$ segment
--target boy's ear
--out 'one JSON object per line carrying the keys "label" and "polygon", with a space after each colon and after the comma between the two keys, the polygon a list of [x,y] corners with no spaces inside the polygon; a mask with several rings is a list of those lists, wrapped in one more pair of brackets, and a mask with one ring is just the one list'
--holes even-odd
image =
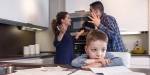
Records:
{"label": "boy's ear", "polygon": [[87,53],[87,47],[86,44],[84,48],[86,53]]}

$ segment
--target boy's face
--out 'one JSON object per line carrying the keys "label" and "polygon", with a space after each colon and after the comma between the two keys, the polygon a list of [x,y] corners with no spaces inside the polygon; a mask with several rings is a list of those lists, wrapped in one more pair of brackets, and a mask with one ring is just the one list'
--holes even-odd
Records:
{"label": "boy's face", "polygon": [[107,46],[107,42],[100,40],[95,40],[97,41],[92,41],[87,45],[85,47],[86,54],[88,55],[90,59],[104,58],[106,53]]}

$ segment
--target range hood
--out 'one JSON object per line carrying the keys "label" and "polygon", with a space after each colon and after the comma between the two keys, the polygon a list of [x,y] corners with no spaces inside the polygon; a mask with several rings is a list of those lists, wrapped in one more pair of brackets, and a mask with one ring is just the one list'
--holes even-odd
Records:
{"label": "range hood", "polygon": [[49,29],[46,27],[44,27],[36,25],[29,23],[24,23],[10,20],[8,20],[0,18],[0,23],[5,24],[16,26],[21,30],[27,30],[31,31],[44,30]]}

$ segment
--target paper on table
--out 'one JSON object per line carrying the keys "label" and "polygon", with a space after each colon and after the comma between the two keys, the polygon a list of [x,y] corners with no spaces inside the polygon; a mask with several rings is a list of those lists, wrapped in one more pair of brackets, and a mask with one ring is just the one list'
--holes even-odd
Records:
{"label": "paper on table", "polygon": [[96,74],[90,71],[80,70],[76,71],[77,72],[70,74],[73,75],[96,75]]}
{"label": "paper on table", "polygon": [[55,71],[51,72],[47,71],[48,72],[38,71],[31,71],[33,72],[29,71],[31,72],[27,71],[21,71],[14,73],[8,75],[67,75],[71,72],[69,71]]}
{"label": "paper on table", "polygon": [[64,71],[65,68],[59,67],[43,67],[42,68],[28,69],[22,70],[18,70],[16,71],[18,72],[14,73],[8,75],[67,75],[72,71]]}
{"label": "paper on table", "polygon": [[133,72],[126,67],[122,66],[114,66],[116,67],[111,67],[97,68],[89,68],[95,73],[103,73],[105,75],[146,75],[144,73],[134,72]]}

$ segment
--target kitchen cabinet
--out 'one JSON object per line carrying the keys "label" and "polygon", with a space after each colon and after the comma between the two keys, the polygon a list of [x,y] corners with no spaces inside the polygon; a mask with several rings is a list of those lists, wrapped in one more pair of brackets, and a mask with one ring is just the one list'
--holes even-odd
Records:
{"label": "kitchen cabinet", "polygon": [[150,57],[148,56],[132,56],[131,59],[131,68],[150,68]]}
{"label": "kitchen cabinet", "polygon": [[29,23],[40,26],[44,27],[48,27],[49,25],[49,0],[26,0],[22,1],[24,5],[24,7],[23,11],[27,12],[23,14],[27,15],[26,16],[28,24]]}
{"label": "kitchen cabinet", "polygon": [[96,0],[65,0],[65,10],[70,13],[74,13],[76,11],[82,10],[89,11],[90,6],[89,5],[93,2],[98,1]]}
{"label": "kitchen cabinet", "polygon": [[54,64],[54,57],[48,57],[46,58],[40,58],[42,59],[42,63],[45,64]]}
{"label": "kitchen cabinet", "polygon": [[0,18],[5,19],[16,21],[23,22],[27,22],[24,15],[23,15],[21,7],[21,0],[1,0],[0,3],[0,7],[1,13],[0,14]]}
{"label": "kitchen cabinet", "polygon": [[128,31],[132,32],[137,31],[148,31],[148,0],[114,0],[116,1],[112,0],[102,0],[103,4],[104,4],[105,10],[106,13],[115,17],[118,23],[120,30],[120,31],[124,32]]}
{"label": "kitchen cabinet", "polygon": [[40,26],[44,27],[48,27],[49,25],[49,0],[1,0],[0,3],[0,7],[1,11],[0,18],[8,20],[9,20],[25,23],[31,23],[31,24]]}

